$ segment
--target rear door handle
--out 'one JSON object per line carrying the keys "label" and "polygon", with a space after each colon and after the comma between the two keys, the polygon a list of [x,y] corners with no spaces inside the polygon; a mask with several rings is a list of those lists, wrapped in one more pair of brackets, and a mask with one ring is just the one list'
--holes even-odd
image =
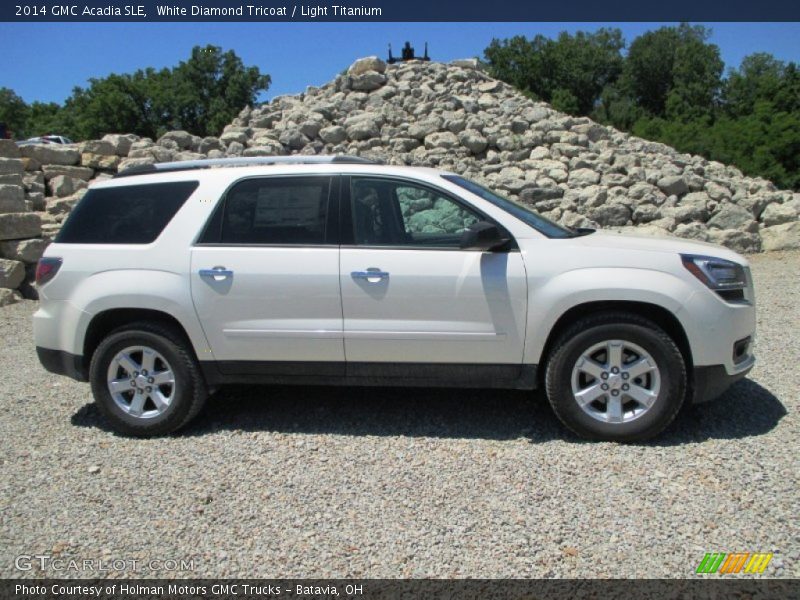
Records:
{"label": "rear door handle", "polygon": [[233,276],[234,272],[225,268],[226,267],[218,266],[211,269],[200,269],[198,274],[202,277],[212,277],[216,279],[224,279]]}
{"label": "rear door handle", "polygon": [[363,279],[373,283],[380,281],[384,279],[388,279],[390,274],[388,272],[382,271],[376,268],[372,268],[365,271],[355,271],[351,272],[351,276],[355,279]]}

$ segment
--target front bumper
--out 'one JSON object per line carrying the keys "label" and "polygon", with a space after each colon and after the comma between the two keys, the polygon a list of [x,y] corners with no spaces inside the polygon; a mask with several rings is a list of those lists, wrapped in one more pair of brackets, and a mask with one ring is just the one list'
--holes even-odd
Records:
{"label": "front bumper", "polygon": [[715,399],[725,392],[732,384],[746,376],[752,368],[756,360],[751,356],[739,365],[735,373],[729,374],[724,365],[701,366],[694,368],[690,399],[692,403],[697,404],[707,402]]}

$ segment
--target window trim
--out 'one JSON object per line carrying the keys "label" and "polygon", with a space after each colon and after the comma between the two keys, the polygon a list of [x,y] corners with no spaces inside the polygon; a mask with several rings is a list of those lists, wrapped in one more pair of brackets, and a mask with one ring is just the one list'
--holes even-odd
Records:
{"label": "window trim", "polygon": [[345,248],[392,250],[410,250],[476,252],[472,249],[462,248],[405,244],[401,245],[362,245],[355,242],[354,223],[352,217],[352,209],[351,194],[353,178],[381,179],[423,188],[450,200],[460,207],[480,216],[482,221],[488,222],[496,226],[509,237],[510,241],[508,248],[497,252],[519,252],[519,246],[514,237],[508,229],[496,220],[469,202],[440,187],[414,178],[391,175],[364,173],[348,173],[341,176],[339,202],[340,220],[340,247]]}
{"label": "window trim", "polygon": [[[339,209],[340,175],[333,173],[318,173],[253,175],[240,178],[230,183],[220,196],[192,244],[193,247],[210,247],[223,248],[227,247],[244,248],[330,248],[339,246]],[[259,243],[230,243],[221,241],[222,229],[222,221],[230,192],[239,184],[248,180],[314,178],[323,177],[329,179],[329,184],[325,222],[325,243],[321,244]],[[208,230],[218,213],[222,215],[220,219],[220,229],[216,236],[219,241],[202,241],[206,236]]]}

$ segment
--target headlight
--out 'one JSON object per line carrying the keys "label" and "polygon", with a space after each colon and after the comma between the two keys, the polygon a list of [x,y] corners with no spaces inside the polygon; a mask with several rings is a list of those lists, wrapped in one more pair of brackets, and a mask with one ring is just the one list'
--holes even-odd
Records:
{"label": "headlight", "polygon": [[716,291],[743,290],[747,287],[747,280],[744,266],[737,263],[723,259],[705,256],[691,255],[681,255],[682,262],[686,269],[712,290]]}

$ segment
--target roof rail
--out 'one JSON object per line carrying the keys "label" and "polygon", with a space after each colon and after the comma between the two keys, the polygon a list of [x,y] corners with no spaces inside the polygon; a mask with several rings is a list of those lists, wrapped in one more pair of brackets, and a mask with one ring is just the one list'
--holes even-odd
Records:
{"label": "roof rail", "polygon": [[220,167],[231,167],[269,165],[300,164],[381,164],[376,161],[361,157],[344,155],[294,155],[288,156],[242,157],[181,161],[160,163],[132,166],[116,174],[114,178],[126,177],[130,176],[148,174]]}

